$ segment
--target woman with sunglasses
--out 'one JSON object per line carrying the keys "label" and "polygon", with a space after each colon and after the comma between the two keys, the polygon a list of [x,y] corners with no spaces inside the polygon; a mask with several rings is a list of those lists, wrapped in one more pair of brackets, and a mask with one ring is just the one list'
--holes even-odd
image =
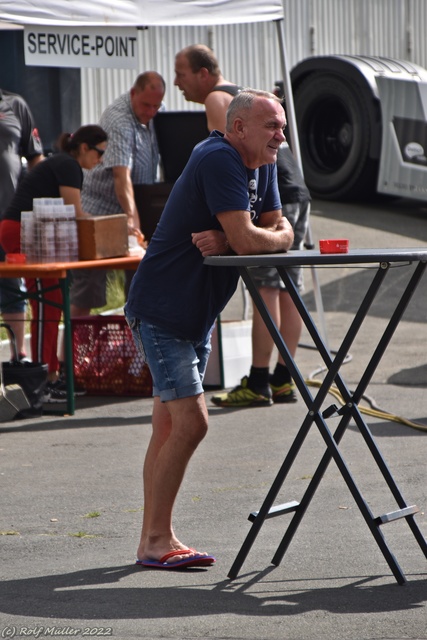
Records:
{"label": "woman with sunglasses", "polygon": [[[83,169],[90,170],[100,163],[107,145],[107,133],[98,125],[87,125],[79,128],[74,134],[62,133],[56,144],[58,151],[41,162],[24,177],[18,187],[11,203],[3,216],[0,226],[0,243],[6,253],[20,253],[20,240],[21,212],[33,210],[33,198],[63,198],[65,205],[74,205],[77,218],[90,216],[83,212],[81,202],[81,191],[83,183]],[[47,402],[62,402],[66,400],[66,390],[64,382],[59,379],[59,363],[57,353],[58,328],[61,314],[60,308],[34,300],[30,300],[32,312],[31,331],[31,353],[33,361],[48,363],[48,381],[46,397]],[[58,280],[45,278],[42,281],[27,277],[26,285],[29,292],[56,285]],[[44,297],[54,303],[63,302],[60,288],[45,292]]]}

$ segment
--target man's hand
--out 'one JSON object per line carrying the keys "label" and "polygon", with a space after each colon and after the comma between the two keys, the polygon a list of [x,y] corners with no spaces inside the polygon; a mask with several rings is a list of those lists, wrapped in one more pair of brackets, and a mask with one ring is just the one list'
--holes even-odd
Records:
{"label": "man's hand", "polygon": [[142,247],[146,249],[148,245],[148,243],[145,239],[145,235],[137,228],[134,227],[132,231],[132,235],[136,237],[138,244]]}
{"label": "man's hand", "polygon": [[196,233],[192,233],[192,242],[200,251],[203,257],[215,255],[225,255],[229,249],[229,245],[225,233],[219,230],[208,230]]}

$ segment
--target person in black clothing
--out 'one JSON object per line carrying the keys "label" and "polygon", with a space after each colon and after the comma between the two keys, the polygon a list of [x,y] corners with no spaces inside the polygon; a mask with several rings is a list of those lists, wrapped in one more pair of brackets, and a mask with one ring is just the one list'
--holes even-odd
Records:
{"label": "person in black clothing", "polygon": [[[107,134],[102,128],[96,125],[81,126],[74,134],[65,133],[60,136],[57,145],[59,152],[46,159],[26,175],[21,182],[11,202],[2,217],[0,228],[0,243],[7,253],[20,253],[20,243],[21,212],[33,210],[33,198],[63,198],[65,205],[74,205],[77,218],[90,215],[83,212],[81,202],[81,192],[83,181],[83,169],[89,170],[100,163],[107,144]],[[43,362],[48,365],[48,390],[45,402],[62,402],[66,400],[66,390],[64,382],[59,379],[59,364],[57,352],[58,330],[61,313],[60,307],[47,304],[32,299],[31,342],[32,357],[34,361]],[[58,305],[63,301],[60,289],[55,288],[44,293],[44,298]],[[28,291],[37,291],[40,286],[39,280],[27,278],[26,282]],[[43,279],[43,289],[57,284],[57,279]]]}
{"label": "person in black clothing", "polygon": [[[42,144],[29,107],[25,100],[19,95],[0,89],[0,218],[10,203],[23,173],[22,158],[27,160],[26,171],[32,170],[38,163],[44,159]],[[23,360],[26,356],[24,344],[25,340],[25,314],[26,303],[21,294],[24,289],[23,280],[18,278],[0,278],[0,307],[4,322],[10,325],[15,335],[19,358]],[[0,245],[0,260],[4,262],[5,256],[4,249]],[[11,348],[11,355],[14,355]]]}

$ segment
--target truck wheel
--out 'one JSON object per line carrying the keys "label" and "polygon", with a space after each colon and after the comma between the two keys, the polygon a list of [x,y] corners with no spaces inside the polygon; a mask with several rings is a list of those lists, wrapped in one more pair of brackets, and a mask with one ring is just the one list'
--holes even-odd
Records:
{"label": "truck wheel", "polygon": [[369,198],[375,193],[378,170],[378,160],[371,158],[369,154],[372,133],[372,103],[374,98],[367,90],[363,92],[360,86],[354,86],[343,77],[333,73],[319,71],[309,75],[294,88],[294,101],[305,181],[313,197],[335,200]]}

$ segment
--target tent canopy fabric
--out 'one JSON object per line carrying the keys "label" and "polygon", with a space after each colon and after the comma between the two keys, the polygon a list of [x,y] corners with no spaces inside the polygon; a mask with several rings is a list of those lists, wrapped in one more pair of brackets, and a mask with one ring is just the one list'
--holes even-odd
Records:
{"label": "tent canopy fabric", "polygon": [[20,25],[69,26],[176,26],[235,24],[276,20],[283,18],[283,9],[282,0],[208,0],[113,0],[60,0],[0,0],[0,21]]}

